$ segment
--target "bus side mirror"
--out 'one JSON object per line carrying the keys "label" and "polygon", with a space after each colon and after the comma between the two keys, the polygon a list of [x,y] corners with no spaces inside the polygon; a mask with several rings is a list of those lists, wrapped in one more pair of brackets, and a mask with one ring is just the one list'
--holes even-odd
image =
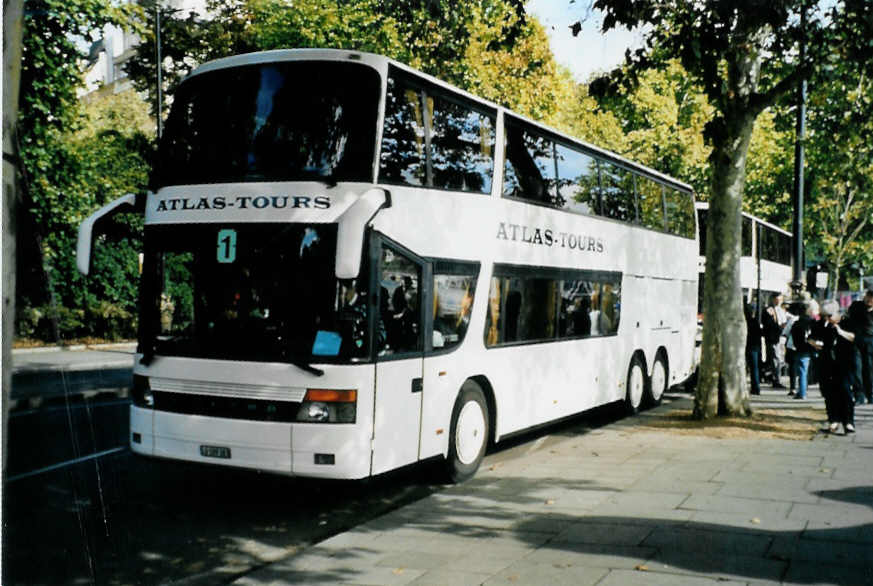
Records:
{"label": "bus side mirror", "polygon": [[77,245],[77,267],[80,273],[87,275],[90,271],[93,246],[93,237],[95,232],[99,235],[99,224],[104,224],[103,220],[110,218],[118,213],[143,211],[147,195],[139,196],[129,193],[104,206],[85,219],[79,227]]}
{"label": "bus side mirror", "polygon": [[348,279],[357,278],[359,273],[363,248],[365,227],[380,209],[391,205],[390,192],[380,188],[374,188],[367,191],[344,212],[338,219],[337,250],[335,268],[336,277],[340,279]]}

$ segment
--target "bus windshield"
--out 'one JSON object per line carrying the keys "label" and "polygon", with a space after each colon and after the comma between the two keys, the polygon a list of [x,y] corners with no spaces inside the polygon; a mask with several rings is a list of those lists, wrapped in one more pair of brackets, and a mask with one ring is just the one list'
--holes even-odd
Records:
{"label": "bus windshield", "polygon": [[368,296],[356,285],[366,283],[366,278],[339,281],[334,274],[337,233],[336,224],[234,224],[212,225],[159,226],[147,229],[143,298],[154,300],[145,314],[143,354],[270,362],[287,362],[304,366],[314,361],[321,362],[367,358],[369,345]]}
{"label": "bus windshield", "polygon": [[378,109],[381,86],[379,73],[361,63],[317,62],[281,62],[243,66],[216,70],[197,75],[183,82],[176,93],[161,144],[157,183],[164,185],[206,184],[210,183],[317,180],[332,184],[341,181],[371,182],[373,177]]}

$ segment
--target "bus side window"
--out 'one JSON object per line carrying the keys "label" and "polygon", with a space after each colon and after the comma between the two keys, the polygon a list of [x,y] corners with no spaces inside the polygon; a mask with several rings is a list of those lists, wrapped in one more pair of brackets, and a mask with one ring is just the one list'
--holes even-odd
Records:
{"label": "bus side window", "polygon": [[538,343],[617,334],[620,321],[621,274],[592,271],[561,271],[552,276],[540,276],[535,269],[498,266],[492,279],[485,328],[485,342],[487,347],[516,343]]}
{"label": "bus side window", "polygon": [[384,350],[386,354],[422,351],[420,318],[421,280],[421,270],[418,264],[390,247],[384,247],[382,253],[380,284],[380,312],[385,324],[388,344]]}
{"label": "bus side window", "polygon": [[661,184],[642,176],[637,176],[637,186],[639,199],[641,222],[643,226],[661,231],[665,231],[665,220],[663,190]]}
{"label": "bus side window", "polygon": [[667,215],[667,224],[668,232],[677,235],[689,238],[694,238],[694,212],[693,201],[690,195],[669,187],[665,187],[665,199]]}
{"label": "bus side window", "polygon": [[[753,240],[752,236],[753,232],[753,222],[751,218],[743,216],[742,221],[741,244],[742,247],[741,252],[742,256],[751,257],[753,256]],[[705,241],[705,223],[700,223],[701,254],[705,254],[705,247],[703,244]],[[700,217],[699,215],[698,220],[700,222]]]}
{"label": "bus side window", "polygon": [[600,191],[596,160],[589,155],[563,145],[557,144],[556,149],[556,157],[558,178],[557,185],[558,196],[557,201],[558,206],[574,212],[594,215],[599,213],[600,209],[599,195]]}
{"label": "bus side window", "polygon": [[457,274],[458,270],[441,272],[437,266],[434,271],[433,345],[435,349],[456,347],[464,338],[468,328],[475,292],[476,279],[474,274]]}
{"label": "bus side window", "polygon": [[605,161],[601,161],[600,166],[603,216],[631,223],[636,222],[636,210],[633,174],[622,168]]}
{"label": "bus side window", "polygon": [[393,77],[389,77],[386,98],[385,117],[380,160],[380,180],[389,183],[422,186],[426,185],[426,168],[425,127],[422,108],[421,92]]}
{"label": "bus side window", "polygon": [[494,117],[479,112],[461,104],[436,96],[432,100],[431,152],[433,173],[433,186],[438,188],[490,194],[494,164]]}
{"label": "bus side window", "polygon": [[555,186],[556,182],[555,175],[554,143],[550,140],[526,131],[518,125],[509,123],[506,127],[506,147],[503,195],[528,200],[534,202],[554,205],[556,198]]}

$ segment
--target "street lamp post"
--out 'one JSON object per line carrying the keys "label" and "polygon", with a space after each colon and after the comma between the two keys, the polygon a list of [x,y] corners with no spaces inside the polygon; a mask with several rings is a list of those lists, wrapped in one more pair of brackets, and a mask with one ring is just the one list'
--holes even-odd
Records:
{"label": "street lamp post", "polygon": [[156,29],[156,62],[157,84],[157,138],[160,139],[162,135],[162,65],[161,42],[161,30],[160,7],[157,3],[155,7]]}
{"label": "street lamp post", "polygon": [[[793,270],[791,286],[795,298],[801,298],[804,288],[802,279],[803,271],[803,240],[804,160],[804,149],[807,85],[807,81],[804,77],[800,83],[798,90],[798,101],[796,115],[796,130],[793,205],[794,209],[793,226],[793,250],[792,258]],[[804,67],[806,56],[805,27],[806,23],[806,6],[801,6],[801,33],[799,66]]]}

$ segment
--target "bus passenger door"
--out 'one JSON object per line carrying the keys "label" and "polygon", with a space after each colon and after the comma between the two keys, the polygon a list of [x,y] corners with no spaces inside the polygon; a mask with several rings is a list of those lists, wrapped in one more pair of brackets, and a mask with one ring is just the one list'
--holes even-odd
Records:
{"label": "bus passenger door", "polygon": [[376,267],[378,294],[378,324],[376,332],[376,345],[377,349],[372,469],[374,475],[418,460],[423,384],[423,282],[425,263],[407,251],[381,240],[378,263]]}

